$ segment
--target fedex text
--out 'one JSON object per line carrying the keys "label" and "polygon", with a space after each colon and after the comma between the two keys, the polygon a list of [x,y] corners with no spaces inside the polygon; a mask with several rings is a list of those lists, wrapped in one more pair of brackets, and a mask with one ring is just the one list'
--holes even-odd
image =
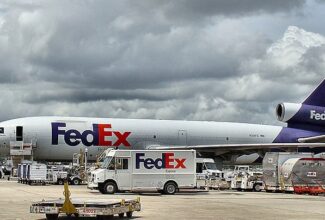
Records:
{"label": "fedex text", "polygon": [[[67,123],[52,122],[52,145],[58,145],[59,136],[63,137],[66,144],[70,146],[76,146],[81,143],[86,146],[115,146],[113,147],[124,146],[129,147],[130,145],[127,139],[131,132],[125,132],[113,131],[111,124],[93,124],[92,130],[85,130],[81,132],[75,129],[71,129],[67,130],[65,128]],[[116,140],[116,141],[111,140],[113,139]]]}

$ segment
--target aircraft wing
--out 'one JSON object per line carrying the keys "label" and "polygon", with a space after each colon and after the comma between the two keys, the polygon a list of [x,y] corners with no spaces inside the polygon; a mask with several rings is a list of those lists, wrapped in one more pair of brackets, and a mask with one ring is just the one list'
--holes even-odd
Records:
{"label": "aircraft wing", "polygon": [[276,148],[281,149],[281,148],[285,149],[292,148],[307,147],[311,148],[318,147],[325,147],[325,143],[262,143],[260,144],[230,144],[208,145],[204,145],[182,146],[166,146],[156,145],[148,146],[148,149],[171,150],[193,149],[199,151],[211,152],[216,151],[222,150],[223,151],[233,151],[250,150],[269,149]]}
{"label": "aircraft wing", "polygon": [[316,142],[320,143],[324,143],[325,141],[325,135],[318,135],[320,136],[315,136],[303,138],[299,138],[298,141],[302,143],[316,143]]}

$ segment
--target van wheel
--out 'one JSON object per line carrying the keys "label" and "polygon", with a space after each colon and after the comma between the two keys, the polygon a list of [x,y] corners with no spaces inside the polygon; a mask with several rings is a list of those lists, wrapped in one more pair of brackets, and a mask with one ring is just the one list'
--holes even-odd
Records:
{"label": "van wheel", "polygon": [[104,194],[113,194],[117,191],[117,187],[115,183],[113,182],[108,182],[106,183],[105,184],[103,190]]}
{"label": "van wheel", "polygon": [[177,187],[175,183],[173,182],[167,182],[165,185],[164,189],[164,193],[167,194],[172,195],[170,194],[175,194],[176,190],[177,192]]}
{"label": "van wheel", "polygon": [[253,186],[253,190],[256,192],[260,192],[261,190],[261,186],[258,184],[256,184]]}

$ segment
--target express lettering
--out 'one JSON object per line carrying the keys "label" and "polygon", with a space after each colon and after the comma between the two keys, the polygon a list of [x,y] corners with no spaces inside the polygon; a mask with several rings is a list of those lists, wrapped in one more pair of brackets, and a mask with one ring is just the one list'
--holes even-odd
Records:
{"label": "express lettering", "polygon": [[186,158],[176,158],[174,157],[174,153],[170,152],[168,153],[162,153],[162,157],[160,158],[155,159],[149,158],[145,158],[145,153],[136,153],[136,169],[140,169],[141,162],[142,163],[143,163],[144,168],[147,169],[153,169],[154,167],[157,169],[182,169],[186,168],[185,164]]}
{"label": "express lettering", "polygon": [[[52,122],[52,145],[58,145],[59,136],[63,136],[65,143],[70,146],[76,146],[81,143],[86,146],[112,146],[117,147],[122,145],[128,147],[131,146],[127,139],[131,132],[126,132],[122,133],[118,131],[112,131],[111,124],[93,124],[93,130],[87,130],[80,132],[75,129],[65,130],[66,123],[60,123]],[[113,143],[108,137],[116,137],[117,140]]]}

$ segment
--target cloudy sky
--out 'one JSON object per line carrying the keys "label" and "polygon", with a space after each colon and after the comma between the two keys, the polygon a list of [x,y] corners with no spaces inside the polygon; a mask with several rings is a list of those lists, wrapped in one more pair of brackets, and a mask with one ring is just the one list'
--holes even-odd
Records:
{"label": "cloudy sky", "polygon": [[258,0],[177,0],[158,1],[154,0],[102,0],[40,1],[24,0],[1,0],[0,5],[0,120],[19,117],[45,115],[80,116],[201,120],[244,122],[268,124],[278,124],[274,113],[276,104],[283,101],[301,102],[325,76],[325,29],[324,22],[325,1],[283,0],[264,1]]}

